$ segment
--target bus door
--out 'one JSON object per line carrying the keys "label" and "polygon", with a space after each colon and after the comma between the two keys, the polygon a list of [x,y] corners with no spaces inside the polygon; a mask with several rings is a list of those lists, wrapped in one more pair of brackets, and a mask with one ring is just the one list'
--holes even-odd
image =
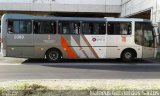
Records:
{"label": "bus door", "polygon": [[106,34],[105,36],[106,32],[106,22],[91,22],[85,21],[80,25],[82,25],[81,28],[82,26],[81,30],[82,29],[80,37],[80,43],[81,49],[86,58],[106,58]]}
{"label": "bus door", "polygon": [[155,44],[154,35],[153,31],[154,33],[153,28],[150,23],[147,23],[143,25],[143,49],[142,47],[143,53],[143,58],[149,58],[154,57],[155,49]]}
{"label": "bus door", "polygon": [[7,56],[22,57],[30,57],[35,55],[33,54],[34,52],[33,38],[32,29],[32,22],[28,20],[23,21],[21,20],[8,20],[7,37]]}

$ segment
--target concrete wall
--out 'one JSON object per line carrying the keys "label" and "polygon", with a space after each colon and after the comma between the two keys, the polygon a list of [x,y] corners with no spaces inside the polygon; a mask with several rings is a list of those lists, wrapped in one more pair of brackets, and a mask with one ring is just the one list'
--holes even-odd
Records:
{"label": "concrete wall", "polygon": [[90,12],[107,13],[120,13],[121,11],[121,0],[0,0],[0,10],[7,11],[37,11],[54,12]]}
{"label": "concrete wall", "polygon": [[151,10],[151,19],[155,25],[156,24],[158,23],[156,22],[160,22],[160,0],[122,0],[122,8],[121,17],[127,17],[138,14],[145,11],[150,10]]}
{"label": "concrete wall", "polygon": [[122,10],[121,17],[123,17],[133,15],[138,13],[152,8],[153,4],[153,0],[122,0]]}

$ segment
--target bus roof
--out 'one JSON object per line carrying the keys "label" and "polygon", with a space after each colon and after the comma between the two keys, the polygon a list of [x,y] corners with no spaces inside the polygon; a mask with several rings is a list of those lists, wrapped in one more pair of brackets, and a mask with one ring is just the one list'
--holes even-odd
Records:
{"label": "bus roof", "polygon": [[130,18],[113,18],[109,17],[101,18],[95,18],[81,17],[62,17],[48,16],[37,16],[25,14],[4,14],[2,17],[2,19],[29,19],[33,20],[31,19],[37,20],[35,19],[40,20],[66,20],[81,21],[105,21],[103,22],[110,21],[125,21],[123,22],[127,21],[125,22],[130,21],[135,21],[148,22],[152,22],[150,20],[144,19]]}

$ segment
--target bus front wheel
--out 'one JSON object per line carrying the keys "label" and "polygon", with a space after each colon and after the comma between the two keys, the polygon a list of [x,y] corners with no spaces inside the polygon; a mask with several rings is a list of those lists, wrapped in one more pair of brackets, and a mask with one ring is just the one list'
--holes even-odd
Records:
{"label": "bus front wheel", "polygon": [[54,62],[55,63],[60,61],[62,57],[62,56],[61,52],[57,49],[51,49],[46,52],[46,57],[49,62]]}
{"label": "bus front wheel", "polygon": [[121,59],[126,62],[130,62],[134,60],[135,59],[135,55],[134,51],[130,50],[126,50],[124,51],[123,51],[121,55]]}

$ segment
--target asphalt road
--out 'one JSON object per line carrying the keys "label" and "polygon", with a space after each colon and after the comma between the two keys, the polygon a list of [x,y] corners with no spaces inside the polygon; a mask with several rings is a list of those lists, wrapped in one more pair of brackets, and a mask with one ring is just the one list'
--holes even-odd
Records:
{"label": "asphalt road", "polygon": [[122,62],[119,60],[63,60],[62,62],[58,63],[48,63],[47,61],[40,59],[27,59],[29,60],[25,60],[18,63],[11,63],[0,62],[0,80],[12,80],[41,79],[160,79],[160,63],[156,62],[141,60],[136,60],[135,62],[129,63]]}

